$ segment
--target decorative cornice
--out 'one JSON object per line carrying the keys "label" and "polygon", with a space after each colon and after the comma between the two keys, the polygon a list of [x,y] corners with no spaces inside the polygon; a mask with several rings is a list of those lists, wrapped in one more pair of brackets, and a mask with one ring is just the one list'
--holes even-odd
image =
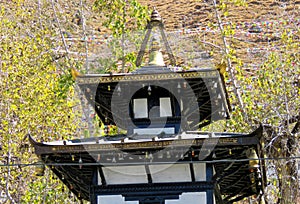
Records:
{"label": "decorative cornice", "polygon": [[219,76],[219,71],[217,70],[211,70],[209,71],[203,71],[181,72],[175,72],[151,74],[139,74],[117,75],[110,75],[88,76],[78,76],[76,81],[80,84],[89,84],[106,83],[121,82],[148,81],[159,80],[180,79],[201,78],[214,78]]}

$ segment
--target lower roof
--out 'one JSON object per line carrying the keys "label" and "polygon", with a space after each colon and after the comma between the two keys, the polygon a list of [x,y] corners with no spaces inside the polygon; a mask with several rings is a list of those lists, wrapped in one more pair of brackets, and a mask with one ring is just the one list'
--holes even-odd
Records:
{"label": "lower roof", "polygon": [[[212,182],[214,186],[219,186],[221,196],[228,202],[241,199],[250,195],[258,194],[263,187],[264,173],[262,161],[259,161],[259,167],[253,170],[249,164],[249,156],[246,151],[253,150],[260,156],[260,148],[261,128],[249,134],[223,133],[211,133],[189,132],[171,136],[154,137],[150,137],[142,139],[129,138],[125,135],[118,135],[110,137],[103,137],[80,139],[65,141],[59,141],[44,143],[36,142],[30,135],[29,138],[35,149],[35,153],[40,156],[42,160],[68,187],[74,194],[83,199],[90,200],[90,189],[94,175],[96,169],[105,166],[127,166],[166,164],[170,163],[179,164],[183,164],[188,163],[192,165],[205,162],[213,165],[215,172]],[[117,193],[113,186],[118,187],[124,190],[124,186],[103,184],[98,188],[110,193]],[[191,182],[167,184],[173,186],[175,190],[176,185],[192,185],[197,183]],[[153,185],[146,182],[143,186],[153,189]],[[127,190],[130,192],[132,187],[128,186]]]}

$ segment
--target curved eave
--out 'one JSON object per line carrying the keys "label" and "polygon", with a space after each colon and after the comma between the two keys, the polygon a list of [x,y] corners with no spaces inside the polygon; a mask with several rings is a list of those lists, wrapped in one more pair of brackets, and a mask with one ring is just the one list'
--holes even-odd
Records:
{"label": "curved eave", "polygon": [[43,146],[44,144],[40,142],[38,142],[35,140],[34,139],[29,133],[28,136],[27,134],[30,144],[32,144],[34,147],[39,146]]}
{"label": "curved eave", "polygon": [[[246,145],[258,145],[260,141],[262,134],[262,128],[260,127],[253,132],[249,134],[228,133],[206,133],[194,131],[178,135],[172,135],[165,137],[160,138],[155,135],[147,137],[150,139],[138,139],[139,136],[137,136],[133,139],[129,139],[128,136],[124,135],[118,140],[108,139],[111,137],[98,137],[86,139],[78,140],[59,141],[48,143],[44,143],[38,142],[33,139],[31,135],[28,135],[30,143],[35,147],[35,153],[39,155],[44,154],[69,153],[92,152],[102,152],[118,150],[124,151],[147,150],[152,151],[161,149],[165,148],[169,146],[179,147],[186,146],[188,140],[190,141],[189,146],[198,146],[200,147],[206,142],[218,140],[216,147],[220,147]],[[113,138],[119,136],[114,136]],[[213,134],[213,137],[210,136]]]}

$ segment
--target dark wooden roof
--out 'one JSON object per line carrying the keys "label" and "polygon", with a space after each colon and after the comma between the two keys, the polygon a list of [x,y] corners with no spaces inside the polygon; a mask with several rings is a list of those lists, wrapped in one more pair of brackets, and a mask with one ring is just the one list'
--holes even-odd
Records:
{"label": "dark wooden roof", "polygon": [[[42,160],[74,194],[85,200],[89,200],[89,192],[95,168],[106,166],[120,166],[137,165],[158,164],[171,162],[178,163],[188,163],[207,162],[214,165],[215,173],[213,177],[213,185],[219,185],[220,189],[220,193],[225,199],[227,203],[235,200],[239,200],[250,195],[258,194],[263,187],[264,179],[263,169],[264,165],[263,161],[259,161],[260,168],[252,169],[249,165],[249,159],[246,154],[247,150],[252,149],[256,151],[260,157],[260,145],[261,129],[258,129],[250,134],[222,133],[210,133],[192,132],[165,138],[160,138],[156,137],[151,139],[136,140],[125,135],[119,135],[112,137],[102,137],[43,143],[36,142],[30,135],[29,138],[35,149],[35,153],[40,156]],[[129,193],[134,190],[133,186],[111,185],[107,185],[103,184],[100,189],[106,192],[123,194],[126,192],[117,192],[119,188],[123,191],[127,189]],[[163,149],[167,149],[168,155],[164,155],[160,158],[156,157],[149,158],[149,155]],[[196,181],[180,185],[199,185]],[[154,188],[152,185],[145,183],[141,186]],[[201,147],[202,155],[207,150],[205,157],[199,156]],[[122,159],[119,158],[121,152]]]}
{"label": "dark wooden roof", "polygon": [[[127,96],[131,96],[136,91],[145,86],[152,85],[158,86],[166,89],[184,100],[183,104],[187,105],[196,99],[198,107],[188,109],[187,107],[182,113],[181,117],[188,121],[190,125],[189,130],[196,130],[200,127],[204,126],[214,121],[222,119],[229,118],[230,105],[224,83],[223,77],[217,69],[211,68],[192,69],[187,71],[175,71],[165,67],[143,67],[134,73],[112,74],[94,74],[79,76],[76,81],[85,95],[96,111],[103,123],[114,125],[117,123],[121,128],[126,129],[127,126],[126,119],[129,119]],[[118,97],[113,104],[118,108],[114,108],[114,116],[112,113],[112,97]],[[178,86],[181,87],[178,94]],[[187,88],[183,88],[185,83]]]}

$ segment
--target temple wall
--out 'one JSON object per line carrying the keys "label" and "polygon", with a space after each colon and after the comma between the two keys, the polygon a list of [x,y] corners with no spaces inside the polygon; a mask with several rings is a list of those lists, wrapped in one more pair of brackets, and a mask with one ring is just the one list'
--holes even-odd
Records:
{"label": "temple wall", "polygon": [[[197,192],[195,193],[184,193],[181,195],[180,196],[179,200],[169,200],[165,201],[165,204],[206,204],[207,202],[206,192]],[[126,201],[123,199],[125,198],[120,195],[116,195],[112,196],[98,196],[98,204],[139,204],[138,201]]]}

